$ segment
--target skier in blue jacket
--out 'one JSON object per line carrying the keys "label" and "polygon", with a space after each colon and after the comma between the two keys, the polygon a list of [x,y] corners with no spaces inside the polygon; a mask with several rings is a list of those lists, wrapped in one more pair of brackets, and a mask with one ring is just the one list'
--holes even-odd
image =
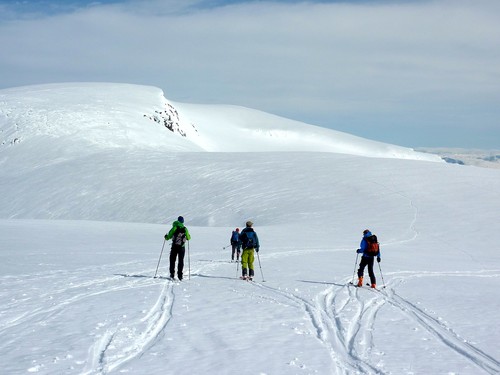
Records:
{"label": "skier in blue jacket", "polygon": [[360,244],[360,248],[357,249],[357,253],[362,255],[358,271],[358,282],[357,286],[359,287],[363,286],[363,280],[364,270],[367,265],[370,279],[371,284],[371,288],[376,288],[376,279],[373,268],[375,256],[378,262],[381,261],[379,245],[376,236],[372,234],[370,230],[366,229],[363,232],[363,237]]}
{"label": "skier in blue jacket", "polygon": [[236,228],[232,233],[230,240],[232,251],[231,261],[234,261],[234,256],[236,251],[236,259],[237,263],[239,261],[241,245],[240,236],[240,232],[239,228]]}
{"label": "skier in blue jacket", "polygon": [[257,234],[252,227],[254,222],[246,221],[246,227],[242,231],[240,235],[240,239],[243,250],[241,257],[242,270],[242,274],[241,278],[245,280],[253,280],[254,274],[254,251],[259,252],[260,247],[259,240]]}

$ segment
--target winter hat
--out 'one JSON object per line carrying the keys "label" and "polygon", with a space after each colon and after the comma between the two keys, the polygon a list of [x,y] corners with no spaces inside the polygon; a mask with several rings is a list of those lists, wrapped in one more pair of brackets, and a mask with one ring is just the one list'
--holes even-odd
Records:
{"label": "winter hat", "polygon": [[373,234],[369,231],[371,230],[365,229],[363,232],[364,237],[368,237],[372,235]]}
{"label": "winter hat", "polygon": [[237,231],[235,232],[239,232],[239,228],[234,229]]}
{"label": "winter hat", "polygon": [[184,218],[181,216],[179,216],[177,220],[181,223],[184,223]]}
{"label": "winter hat", "polygon": [[253,224],[253,222],[251,221],[247,221],[246,224],[247,227],[251,227]]}

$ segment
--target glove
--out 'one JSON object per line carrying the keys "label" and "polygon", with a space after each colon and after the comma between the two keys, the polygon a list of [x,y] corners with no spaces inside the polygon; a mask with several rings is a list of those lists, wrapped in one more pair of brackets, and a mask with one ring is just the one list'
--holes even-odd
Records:
{"label": "glove", "polygon": [[360,253],[361,251],[361,249],[357,249],[356,252],[356,253]]}
{"label": "glove", "polygon": [[259,248],[257,248],[255,249],[257,253],[259,252]]}
{"label": "glove", "polygon": [[165,240],[168,240],[168,235],[167,233],[164,237]]}
{"label": "glove", "polygon": [[381,258],[379,257],[377,257],[377,262],[380,263],[381,262]]}

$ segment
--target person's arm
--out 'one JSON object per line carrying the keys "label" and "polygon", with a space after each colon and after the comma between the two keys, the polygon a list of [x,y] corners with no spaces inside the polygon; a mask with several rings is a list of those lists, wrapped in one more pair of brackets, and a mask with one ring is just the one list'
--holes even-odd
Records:
{"label": "person's arm", "polygon": [[172,238],[174,233],[175,233],[175,229],[176,229],[174,225],[170,230],[165,236],[165,240],[167,240],[167,241],[171,239]]}
{"label": "person's arm", "polygon": [[360,243],[360,247],[357,251],[357,253],[364,253],[365,250],[367,245],[365,239],[363,238]]}

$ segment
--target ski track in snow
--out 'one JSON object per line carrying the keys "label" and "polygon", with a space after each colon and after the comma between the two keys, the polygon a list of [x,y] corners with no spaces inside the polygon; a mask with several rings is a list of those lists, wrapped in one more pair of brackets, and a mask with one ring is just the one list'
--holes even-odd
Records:
{"label": "ski track in snow", "polygon": [[[158,287],[158,281],[163,282],[163,287],[156,302],[144,316],[136,321],[129,322],[120,320],[114,321],[110,324],[98,323],[104,325],[111,325],[104,334],[100,335],[93,345],[88,349],[88,359],[82,374],[106,374],[116,369],[124,363],[143,354],[162,334],[170,318],[174,299],[174,283],[164,279],[153,279],[151,269],[141,271],[133,275],[116,274],[112,276],[87,279],[83,276],[90,270],[83,268],[69,274],[62,279],[60,273],[32,275],[25,277],[5,280],[5,286],[12,285],[20,285],[28,279],[31,285],[43,285],[47,287],[51,281],[57,282],[52,287],[36,295],[10,301],[8,305],[2,307],[2,321],[0,327],[0,334],[16,333],[23,324],[33,324],[46,325],[55,320],[59,319],[70,306],[95,296],[141,288]],[[15,306],[28,302],[33,306],[39,306],[32,308],[22,308],[23,312],[16,312]],[[37,372],[48,366],[39,364],[26,370],[29,372]],[[120,269],[135,262],[112,264],[111,268]],[[33,303],[36,297],[40,301],[52,301],[49,303]],[[66,280],[66,285],[57,285],[59,279]],[[124,275],[128,277],[127,281],[123,283]],[[5,316],[8,312],[12,316]]]}
{"label": "ski track in snow", "polygon": [[[498,270],[475,272],[401,272],[390,274],[392,282],[383,289],[356,288],[346,279],[343,284],[328,284],[312,297],[305,297],[294,291],[284,290],[269,283],[258,282],[248,283],[259,290],[258,298],[274,303],[280,303],[296,307],[310,322],[311,330],[331,359],[330,374],[390,374],[389,370],[384,368],[383,353],[377,350],[373,335],[377,321],[377,316],[383,307],[390,305],[417,325],[435,337],[442,345],[471,363],[482,373],[495,374],[500,373],[500,362],[470,343],[442,321],[397,292],[397,287],[409,279],[415,278],[451,276],[464,277],[500,277]],[[124,364],[143,355],[161,339],[167,328],[174,308],[177,283],[160,278],[152,279],[153,269],[142,270],[133,274],[116,274],[112,276],[77,281],[86,270],[82,269],[72,275],[72,281],[66,285],[55,285],[53,289],[40,293],[40,299],[52,298],[53,304],[35,304],[41,306],[18,315],[2,319],[0,334],[4,334],[23,323],[46,322],[57,318],[72,304],[97,295],[141,288],[161,287],[155,302],[141,318],[112,320],[104,333],[98,336],[88,350],[88,358],[81,373],[102,375],[119,371]],[[215,273],[219,275],[228,262],[200,259],[192,263],[190,277],[196,278]],[[50,275],[38,275],[46,284]],[[14,279],[5,282],[15,284],[21,281]],[[123,264],[107,266],[122,269]],[[60,275],[54,275],[55,280],[61,279]],[[182,283],[188,287],[189,280]],[[268,254],[272,259],[275,254]]]}
{"label": "ski track in snow", "polygon": [[[290,292],[256,282],[253,285],[280,298],[285,298],[304,312],[308,317],[318,339],[330,354],[336,374],[385,374],[390,372],[384,371],[382,358],[384,354],[377,351],[374,344],[372,332],[376,323],[376,317],[381,308],[387,304],[394,307],[416,324],[432,334],[444,345],[488,374],[498,374],[500,370],[500,362],[464,339],[437,318],[432,316],[416,305],[398,294],[393,288],[374,290],[364,287],[359,289],[353,285],[337,286],[329,286],[316,295],[312,301]],[[471,273],[453,274],[457,276],[471,276]]]}
{"label": "ski track in snow", "polygon": [[82,374],[106,374],[118,368],[125,363],[141,355],[154,345],[157,339],[161,337],[172,315],[172,310],[175,297],[173,289],[174,282],[166,281],[156,303],[142,319],[128,324],[124,326],[118,322],[112,330],[108,329],[106,333],[102,335],[89,351],[89,358],[87,362],[90,366],[90,368],[85,369]]}
{"label": "ski track in snow", "polygon": [[[377,352],[373,340],[373,335],[377,314],[384,305],[388,304],[394,307],[436,338],[444,345],[488,374],[500,374],[500,362],[476,347],[458,335],[454,330],[398,294],[394,288],[386,287],[375,291],[367,288],[358,288],[346,281],[346,286],[329,286],[316,295],[313,302],[293,293],[259,283],[253,283],[258,287],[288,300],[303,310],[310,322],[319,340],[329,353],[336,374],[385,374],[382,357],[384,353]],[[413,217],[409,227],[410,238],[396,241],[400,243],[414,241],[420,234],[415,226],[419,215],[419,209],[409,197],[402,193],[378,182],[374,182],[407,200],[413,212]],[[405,277],[449,276],[449,273],[440,273],[428,274],[424,273],[412,274],[407,273]],[[481,271],[479,274],[471,273],[452,273],[453,276],[474,276],[487,277],[499,275],[485,275]],[[300,254],[297,250],[287,251],[287,255]],[[305,252],[320,252],[324,249],[310,249]],[[270,259],[278,254],[270,254]]]}
{"label": "ski track in snow", "polygon": [[[365,349],[358,353],[355,344],[359,336],[363,336],[362,341],[366,343],[369,351],[373,347],[371,337],[364,337],[366,332],[369,332],[374,321],[374,316],[382,304],[378,303],[376,298],[361,302],[351,296],[348,301],[337,306],[335,301],[337,296],[345,292],[347,287],[343,287],[337,290],[331,286],[319,293],[312,302],[298,295],[265,285],[257,282],[255,285],[289,300],[305,312],[314,328],[317,338],[328,351],[337,374],[382,374],[382,371],[363,358],[366,351]],[[351,309],[349,301],[355,301],[355,319],[343,320],[342,311]]]}
{"label": "ski track in snow", "polygon": [[474,346],[461,337],[451,329],[442,324],[439,320],[426,313],[414,304],[403,298],[393,291],[391,291],[392,295],[388,300],[391,304],[397,307],[402,311],[406,313],[415,321],[432,334],[436,336],[439,340],[450,348],[490,374],[498,374],[500,371],[500,362],[495,359]]}
{"label": "ski track in snow", "polygon": [[[139,281],[134,281],[124,284],[119,282],[115,287],[106,286],[122,278],[118,276],[114,276],[95,279],[78,283],[71,283],[66,287],[59,287],[58,289],[39,294],[39,300],[53,300],[53,303],[49,306],[42,304],[37,304],[39,307],[25,311],[19,315],[8,318],[0,324],[0,334],[12,329],[19,325],[33,320],[44,321],[48,321],[55,318],[64,311],[64,307],[91,297],[99,295],[137,287],[144,287],[144,285],[137,285]],[[5,305],[7,312],[10,307],[24,301],[18,299]],[[73,291],[77,292],[69,298],[66,296]],[[48,281],[40,281],[37,283],[43,284]],[[28,297],[23,300],[29,300]],[[104,286],[104,289],[99,288]],[[97,290],[90,290],[93,288]]]}

